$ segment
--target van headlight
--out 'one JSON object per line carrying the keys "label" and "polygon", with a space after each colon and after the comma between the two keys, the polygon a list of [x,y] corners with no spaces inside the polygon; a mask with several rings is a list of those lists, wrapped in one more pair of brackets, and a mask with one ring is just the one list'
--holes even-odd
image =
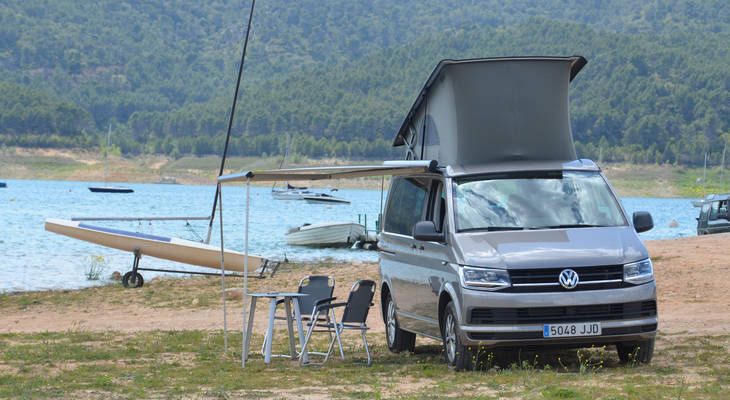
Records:
{"label": "van headlight", "polygon": [[480,290],[487,290],[491,291],[506,288],[511,286],[509,275],[508,271],[499,269],[483,268],[464,266],[459,266],[459,272],[460,280],[463,287]]}
{"label": "van headlight", "polygon": [[653,266],[650,259],[646,259],[641,261],[633,263],[625,264],[623,270],[623,278],[624,282],[635,284],[641,284],[649,282],[654,279]]}

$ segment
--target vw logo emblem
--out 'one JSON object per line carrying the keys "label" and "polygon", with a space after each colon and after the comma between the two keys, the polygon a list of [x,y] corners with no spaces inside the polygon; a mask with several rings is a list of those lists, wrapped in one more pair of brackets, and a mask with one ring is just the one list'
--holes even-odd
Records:
{"label": "vw logo emblem", "polygon": [[561,271],[559,275],[559,282],[562,287],[566,289],[573,289],[579,284],[579,279],[578,275],[574,270],[570,269],[566,269]]}

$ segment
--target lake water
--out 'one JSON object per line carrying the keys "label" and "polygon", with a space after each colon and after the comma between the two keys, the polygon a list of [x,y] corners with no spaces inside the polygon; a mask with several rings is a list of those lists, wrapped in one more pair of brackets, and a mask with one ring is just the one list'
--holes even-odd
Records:
{"label": "lake water", "polygon": [[[116,271],[123,273],[131,269],[133,258],[132,254],[44,231],[45,218],[102,217],[136,217],[207,216],[211,210],[215,186],[203,186],[142,184],[122,184],[135,190],[133,194],[109,194],[88,192],[89,182],[57,181],[7,180],[8,188],[0,189],[0,252],[2,259],[0,270],[0,292],[31,290],[80,288],[101,283],[85,279],[92,255],[102,256],[108,263],[105,277]],[[287,229],[307,223],[334,221],[358,221],[358,216],[367,215],[369,229],[375,229],[374,221],[379,212],[381,192],[371,190],[341,190],[336,194],[351,201],[350,205],[317,205],[304,202],[272,200],[269,187],[251,187],[250,234],[249,248],[251,253],[278,260],[307,261],[331,259],[349,261],[377,261],[377,252],[352,249],[312,249],[285,245],[284,233]],[[689,199],[623,198],[622,202],[629,213],[642,210],[651,212],[655,223],[655,229],[639,235],[643,240],[695,236],[697,210],[692,207]],[[245,207],[245,186],[223,186],[224,241],[227,248],[243,251]],[[190,221],[190,227],[183,221],[151,222],[91,222],[97,225],[151,234],[199,240],[207,235],[207,221]],[[143,256],[140,266],[144,267],[196,271],[205,269]],[[210,244],[219,245],[220,235],[217,212]],[[161,274],[144,271],[145,279]],[[671,220],[678,221],[679,228],[668,227]]]}

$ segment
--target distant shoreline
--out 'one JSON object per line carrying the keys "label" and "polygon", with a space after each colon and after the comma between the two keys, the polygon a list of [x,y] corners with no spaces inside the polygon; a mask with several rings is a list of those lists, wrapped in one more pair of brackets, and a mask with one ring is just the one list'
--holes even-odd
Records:
{"label": "distant shoreline", "polygon": [[[51,149],[31,149],[12,147],[0,150],[0,180],[17,179],[42,180],[60,180],[88,182],[103,182],[104,170],[103,155],[87,150]],[[602,163],[601,167],[620,197],[689,198],[704,198],[702,187],[698,180],[704,175],[702,169],[669,165],[617,163]],[[109,158],[109,182],[132,183],[156,183],[165,178],[173,178],[176,183],[192,185],[214,185],[220,165],[220,157],[211,155],[203,157],[188,156],[176,159],[161,155],[141,155],[132,158],[112,154]],[[248,170],[279,168],[281,156],[267,157],[231,157],[227,159],[225,173],[233,173]],[[308,182],[312,187],[380,190],[381,186],[381,177]],[[379,163],[379,160],[307,159],[296,157],[291,167],[334,165],[359,165]],[[730,190],[730,183],[721,186],[719,167],[707,169],[707,184],[704,189],[705,194]],[[260,183],[255,186],[270,186],[270,183]],[[389,185],[389,178],[383,183],[386,189]]]}

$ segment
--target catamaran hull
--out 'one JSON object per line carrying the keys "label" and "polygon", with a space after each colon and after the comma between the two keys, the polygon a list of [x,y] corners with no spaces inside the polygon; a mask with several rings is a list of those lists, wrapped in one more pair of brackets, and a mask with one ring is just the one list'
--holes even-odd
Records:
{"label": "catamaran hull", "polygon": [[365,236],[365,226],[355,223],[322,223],[320,224],[308,225],[292,229],[285,235],[287,244],[297,246],[324,247],[350,247],[357,241]]}
{"label": "catamaran hull", "polygon": [[[138,249],[142,255],[205,267],[217,269],[221,268],[221,251],[219,247],[182,239],[143,234],[89,225],[82,222],[48,218],[45,223],[45,230],[81,240],[120,250],[133,252]],[[242,272],[244,268],[244,254],[226,249],[224,253],[225,267],[226,271],[235,271]],[[249,271],[253,271],[263,265],[263,258],[249,255]]]}

